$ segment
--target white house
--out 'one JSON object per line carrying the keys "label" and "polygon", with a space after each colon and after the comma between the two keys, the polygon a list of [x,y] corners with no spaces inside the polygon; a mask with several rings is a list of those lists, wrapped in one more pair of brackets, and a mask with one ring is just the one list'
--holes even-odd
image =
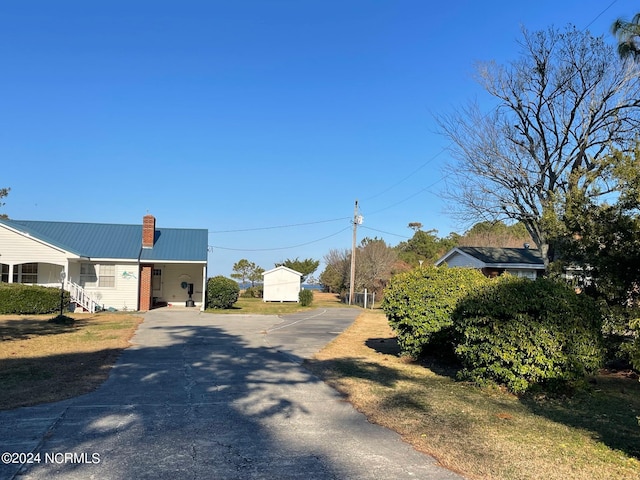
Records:
{"label": "white house", "polygon": [[505,272],[515,276],[534,279],[543,274],[545,270],[544,263],[538,250],[527,248],[468,247],[467,247],[455,247],[435,262],[436,266],[445,265],[452,267],[478,268],[485,275],[489,277],[497,276]]}
{"label": "white house", "polygon": [[71,295],[72,302],[88,311],[104,308],[146,311],[158,305],[204,306],[208,244],[208,233],[206,229],[186,229],[156,228],[156,219],[151,215],[145,215],[141,225],[106,224],[15,220],[0,220],[0,262],[2,282],[36,284],[58,288],[62,285]]}
{"label": "white house", "polygon": [[276,302],[299,302],[299,293],[301,289],[301,282],[302,274],[294,270],[284,266],[280,266],[263,273],[264,282],[263,285],[263,301],[267,302],[271,301]]}

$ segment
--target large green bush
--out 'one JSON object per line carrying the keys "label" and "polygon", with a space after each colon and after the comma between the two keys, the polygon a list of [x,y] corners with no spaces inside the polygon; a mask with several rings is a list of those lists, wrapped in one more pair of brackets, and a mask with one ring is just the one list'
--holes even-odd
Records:
{"label": "large green bush", "polygon": [[217,276],[208,279],[207,286],[207,292],[206,296],[207,300],[207,308],[222,309],[226,309],[230,308],[237,302],[240,290],[238,283],[231,279],[223,276]]}
{"label": "large green bush", "polygon": [[[0,314],[46,314],[58,311],[59,313],[60,307],[61,293],[59,288],[46,287],[34,285],[14,284],[5,284],[0,284]],[[68,308],[69,302],[69,292],[63,291],[63,309]]]}
{"label": "large green bush", "polygon": [[465,368],[460,373],[460,378],[474,381],[481,384],[496,383],[504,385],[513,393],[523,393],[535,385],[557,385],[582,378],[601,366],[604,356],[601,330],[602,320],[598,307],[589,297],[577,294],[565,283],[544,278],[534,281],[506,276],[476,291],[460,301],[452,315],[457,336],[456,354]]}
{"label": "large green bush", "polygon": [[460,299],[490,281],[475,269],[440,267],[425,267],[395,275],[385,290],[381,306],[387,317],[390,325],[396,333],[402,354],[418,358],[426,345],[437,338],[438,342],[445,342],[449,340],[452,323],[451,314]]}

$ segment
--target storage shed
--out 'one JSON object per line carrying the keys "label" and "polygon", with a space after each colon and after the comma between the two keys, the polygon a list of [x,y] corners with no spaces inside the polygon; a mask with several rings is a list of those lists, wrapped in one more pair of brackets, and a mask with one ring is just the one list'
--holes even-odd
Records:
{"label": "storage shed", "polygon": [[302,274],[294,270],[284,266],[280,266],[263,273],[264,284],[263,285],[263,302],[299,302],[299,293],[301,289],[301,282]]}

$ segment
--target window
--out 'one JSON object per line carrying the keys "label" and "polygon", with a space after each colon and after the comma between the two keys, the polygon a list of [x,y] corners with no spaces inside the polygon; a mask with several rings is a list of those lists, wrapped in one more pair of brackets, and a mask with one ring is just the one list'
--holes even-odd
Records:
{"label": "window", "polygon": [[0,281],[4,283],[8,283],[9,281],[9,265],[5,264],[2,264],[1,276]]}
{"label": "window", "polygon": [[98,286],[108,288],[115,288],[115,265],[99,265],[99,277]]}
{"label": "window", "polygon": [[80,266],[80,285],[85,287],[115,288],[115,265],[102,265],[98,264],[82,263]]}
{"label": "window", "polygon": [[97,285],[97,280],[96,265],[91,264],[87,263],[81,263],[80,268],[80,280],[79,284],[83,287],[92,287]]}
{"label": "window", "polygon": [[30,284],[36,284],[38,280],[38,263],[27,263],[21,265],[21,283]]}

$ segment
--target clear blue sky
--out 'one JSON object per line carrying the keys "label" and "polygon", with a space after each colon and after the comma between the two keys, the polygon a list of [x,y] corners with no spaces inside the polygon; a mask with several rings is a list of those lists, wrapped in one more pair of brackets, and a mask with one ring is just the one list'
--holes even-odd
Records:
{"label": "clear blue sky", "polygon": [[[618,17],[630,18],[640,7],[632,0],[576,0],[431,2],[424,0],[173,0],[5,0],[0,3],[0,187],[12,188],[1,211],[16,219],[112,223],[140,223],[144,213],[154,214],[160,227],[207,228],[210,232],[209,273],[229,275],[235,261],[246,258],[269,270],[280,260],[298,257],[319,259],[332,248],[350,248],[354,200],[359,199],[364,222],[357,238],[379,236],[394,245],[412,235],[407,223],[418,222],[444,236],[469,226],[455,223],[438,194],[443,187],[441,166],[448,158],[446,140],[436,132],[435,116],[484,95],[472,78],[474,62],[494,59],[502,63],[516,58],[521,25],[533,30],[571,24],[611,38],[608,27]],[[299,226],[250,230],[285,225]]]}

